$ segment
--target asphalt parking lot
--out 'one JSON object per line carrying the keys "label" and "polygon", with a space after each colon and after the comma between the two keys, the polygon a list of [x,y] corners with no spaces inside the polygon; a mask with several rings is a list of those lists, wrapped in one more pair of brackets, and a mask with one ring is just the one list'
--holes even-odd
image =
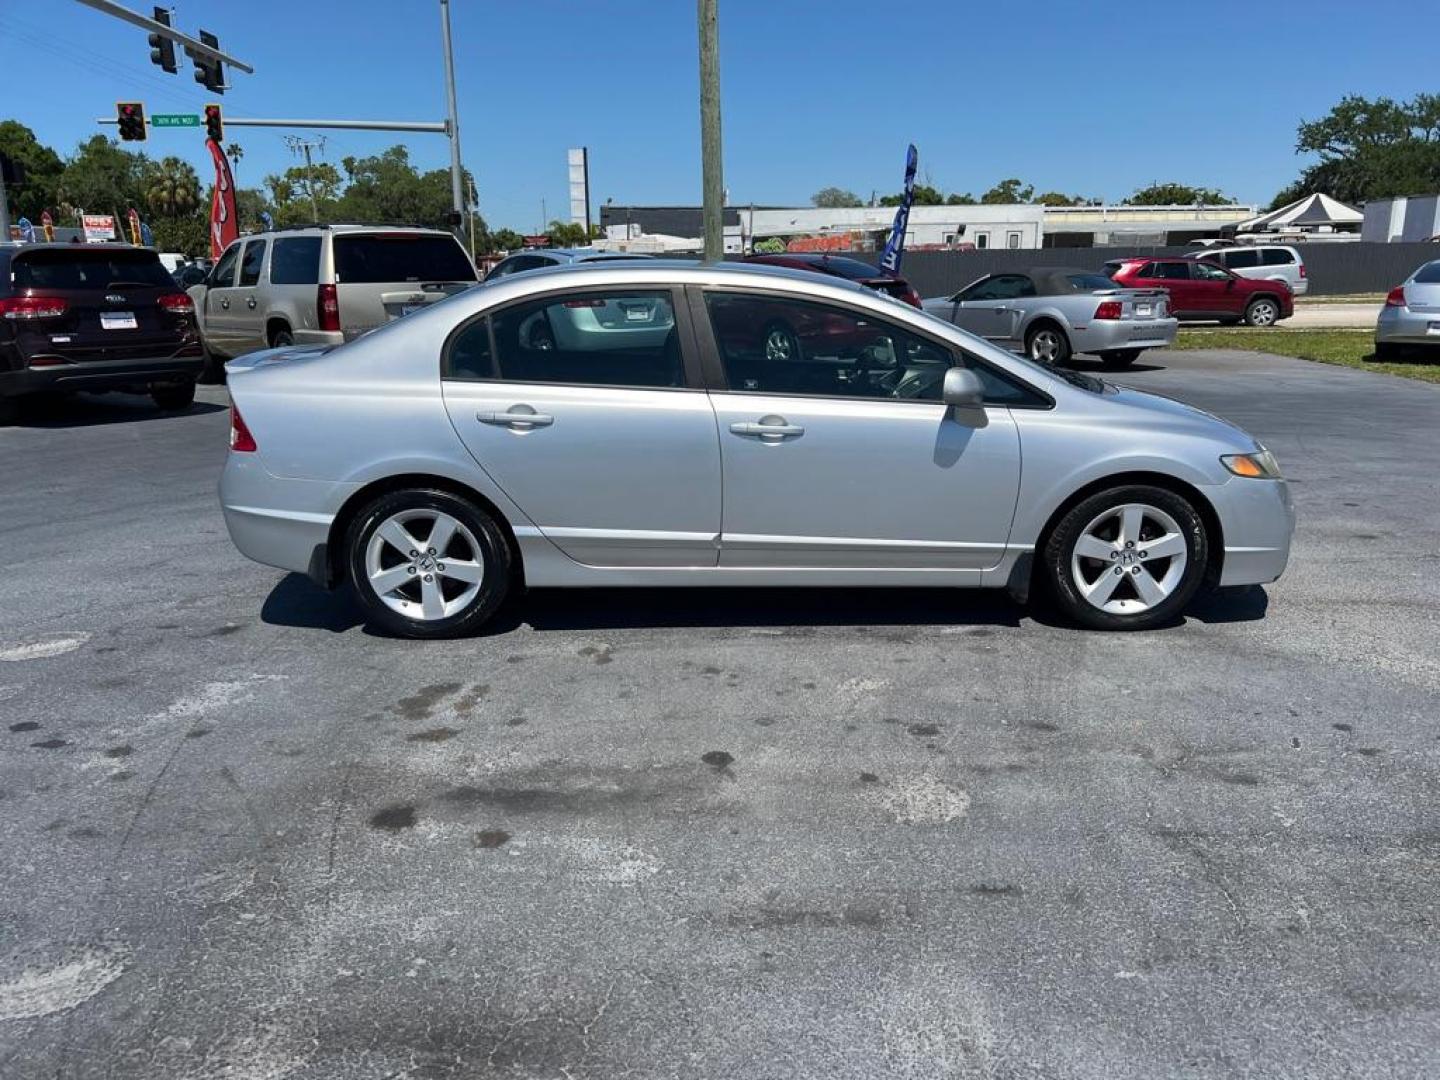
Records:
{"label": "asphalt parking lot", "polygon": [[228,423],[216,388],[187,416],[160,417],[141,399],[92,397],[0,431],[0,613],[0,1075],[7,1078],[656,1077],[1420,1077],[1440,1074],[1440,632],[1440,387],[1251,353],[1152,353],[1119,381],[1168,393],[1242,423],[1272,447],[1293,482],[1300,520],[1290,571],[1276,586],[1204,602],[1182,626],[1141,636],[1080,633],[989,594],[837,591],[535,593],[513,605],[493,633],[466,641],[416,644],[367,633],[349,600],[244,560],[230,547],[213,495]]}

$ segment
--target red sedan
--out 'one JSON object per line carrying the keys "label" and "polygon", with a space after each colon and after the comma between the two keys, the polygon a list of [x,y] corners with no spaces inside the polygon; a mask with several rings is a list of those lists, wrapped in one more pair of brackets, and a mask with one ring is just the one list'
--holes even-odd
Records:
{"label": "red sedan", "polygon": [[1255,327],[1267,327],[1293,314],[1293,294],[1284,282],[1243,278],[1215,263],[1203,260],[1131,257],[1105,263],[1105,273],[1118,284],[1134,288],[1164,288],[1170,293],[1170,313],[1182,320],[1216,320],[1230,324],[1242,322]]}

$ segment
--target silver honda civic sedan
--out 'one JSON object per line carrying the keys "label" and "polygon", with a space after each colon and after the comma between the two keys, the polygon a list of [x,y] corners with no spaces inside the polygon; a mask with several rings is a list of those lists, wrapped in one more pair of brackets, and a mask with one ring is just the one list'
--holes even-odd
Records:
{"label": "silver honda civic sedan", "polygon": [[1138,630],[1173,621],[1201,587],[1273,582],[1285,568],[1295,518],[1274,458],[1246,432],[1186,405],[1030,362],[904,303],[839,279],[768,267],[651,261],[537,271],[474,287],[340,347],[271,349],[230,362],[231,445],[219,492],[231,538],[245,556],[331,586],[352,585],[374,625],[402,635],[445,638],[475,630],[517,586],[912,586],[1005,588],[1020,599],[1043,589],[1080,626]]}

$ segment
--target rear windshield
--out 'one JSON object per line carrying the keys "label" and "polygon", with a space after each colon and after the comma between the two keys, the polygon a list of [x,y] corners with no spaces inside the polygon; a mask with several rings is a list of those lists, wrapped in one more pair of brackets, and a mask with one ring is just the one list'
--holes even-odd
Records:
{"label": "rear windshield", "polygon": [[1414,283],[1425,284],[1440,283],[1440,260],[1428,264],[1417,271],[1413,279]]}
{"label": "rear windshield", "polygon": [[822,260],[816,260],[815,268],[852,280],[866,280],[884,276],[878,268],[858,260],[841,257],[829,257]]}
{"label": "rear windshield", "polygon": [[1122,269],[1123,263],[1116,261],[1111,261],[1104,264],[1104,273],[1111,278]]}
{"label": "rear windshield", "polygon": [[154,251],[98,248],[90,251],[77,245],[74,250],[39,250],[18,253],[12,263],[13,282],[16,289],[95,290],[131,284],[176,289],[175,279],[164,269]]}
{"label": "rear windshield", "polygon": [[440,235],[388,234],[368,234],[349,236],[337,236],[334,241],[335,276],[338,283],[376,283],[438,281],[476,281],[476,272],[467,255],[454,238]]}
{"label": "rear windshield", "polygon": [[1115,282],[1108,277],[1098,273],[1091,274],[1073,274],[1068,276],[1068,280],[1078,291],[1095,290],[1107,290],[1115,288]]}

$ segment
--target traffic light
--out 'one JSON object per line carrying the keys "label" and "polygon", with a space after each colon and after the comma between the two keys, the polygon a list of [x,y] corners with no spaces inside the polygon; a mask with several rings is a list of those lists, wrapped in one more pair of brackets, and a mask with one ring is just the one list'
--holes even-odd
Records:
{"label": "traffic light", "polygon": [[[168,73],[177,73],[177,67],[174,41],[159,33],[150,33],[147,38],[151,47],[150,60]],[[153,9],[153,19],[167,27],[171,26],[171,17],[168,9],[156,5]]]}
{"label": "traffic light", "polygon": [[125,141],[145,141],[148,135],[143,104],[138,102],[117,102],[117,117],[120,140]]}
{"label": "traffic light", "polygon": [[[224,81],[223,64],[217,59],[198,53],[188,46],[186,50],[195,67],[194,78],[213,93],[224,93]],[[219,44],[217,36],[201,29],[198,34],[200,42],[218,51]]]}
{"label": "traffic light", "polygon": [[204,119],[207,139],[214,141],[218,144],[223,142],[224,137],[223,120],[221,106],[215,102],[204,107]]}

